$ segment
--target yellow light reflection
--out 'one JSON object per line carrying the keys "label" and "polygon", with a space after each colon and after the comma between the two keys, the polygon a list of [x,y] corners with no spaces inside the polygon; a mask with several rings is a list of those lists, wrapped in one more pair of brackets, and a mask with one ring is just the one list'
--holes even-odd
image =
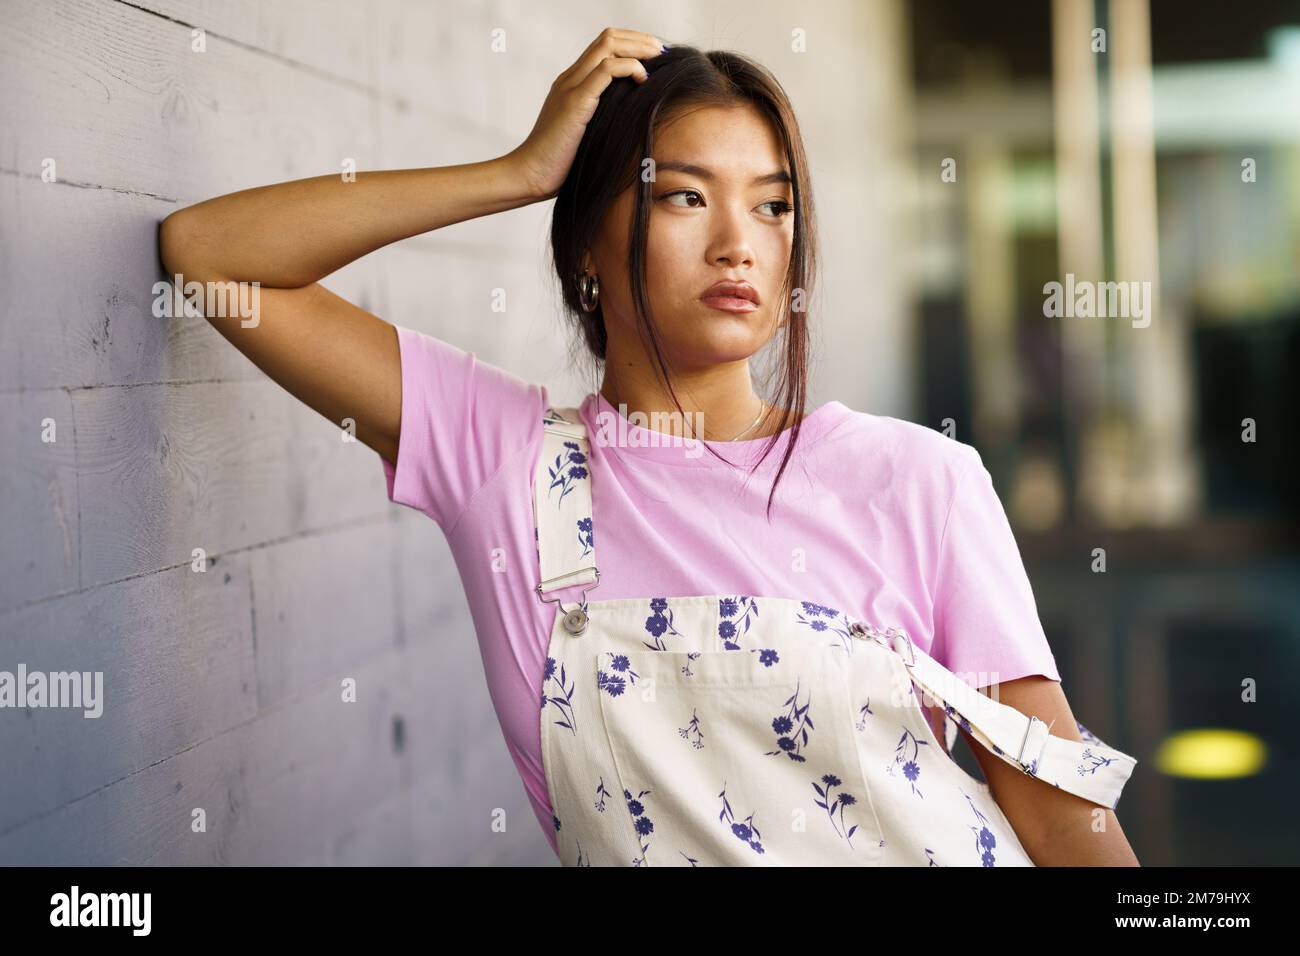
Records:
{"label": "yellow light reflection", "polygon": [[1248,776],[1259,772],[1266,762],[1268,753],[1267,746],[1257,735],[1241,731],[1220,729],[1198,729],[1181,731],[1170,736],[1158,747],[1154,757],[1155,766],[1158,771],[1171,776],[1201,779],[1225,779]]}

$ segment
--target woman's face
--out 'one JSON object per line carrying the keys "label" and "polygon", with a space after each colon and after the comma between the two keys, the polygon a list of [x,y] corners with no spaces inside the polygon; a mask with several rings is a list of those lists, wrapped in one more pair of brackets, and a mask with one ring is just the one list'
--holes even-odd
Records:
{"label": "woman's face", "polygon": [[[655,180],[651,183],[646,278],[652,318],[660,332],[670,369],[684,371],[750,358],[770,339],[783,312],[782,284],[790,263],[795,215],[788,168],[776,133],[753,106],[689,108],[666,121],[656,133]],[[610,208],[586,266],[600,278],[599,292],[609,340],[608,356],[631,360],[643,351],[637,332],[630,288],[628,236],[638,181],[622,193]],[[752,312],[723,311],[700,297],[719,280],[744,281],[754,288],[759,303]]]}

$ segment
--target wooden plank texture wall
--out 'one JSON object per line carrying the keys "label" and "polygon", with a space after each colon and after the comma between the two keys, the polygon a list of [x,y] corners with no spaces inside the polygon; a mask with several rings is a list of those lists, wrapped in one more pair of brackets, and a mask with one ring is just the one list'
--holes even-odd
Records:
{"label": "wooden plank texture wall", "polygon": [[[199,318],[154,318],[158,222],[174,209],[229,190],[339,170],[348,156],[362,169],[477,161],[509,150],[527,133],[554,53],[536,59],[548,27],[532,14],[523,25],[486,4],[311,1],[202,3],[22,0],[3,4],[0,194],[5,219],[0,264],[0,431],[6,451],[0,484],[5,541],[0,567],[0,669],[104,671],[104,716],[51,708],[0,712],[0,863],[552,863],[552,858],[500,736],[457,572],[437,525],[386,500],[380,459],[281,390]],[[550,314],[539,258],[549,207],[538,206],[461,226],[367,257],[324,283],[390,320],[441,335],[493,362],[553,379],[564,349],[527,338]],[[534,40],[493,60],[489,31],[498,25]],[[509,289],[507,315],[488,312],[485,287]],[[342,678],[357,679],[358,702],[341,703]],[[190,570],[194,547],[210,556],[206,572]],[[205,810],[207,832],[191,832],[194,808]],[[506,811],[506,833],[492,832],[494,809]],[[205,30],[206,51],[192,50],[192,29]],[[55,442],[40,442],[44,419],[54,421]],[[45,158],[55,160],[56,182],[42,181]]]}
{"label": "wooden plank texture wall", "polygon": [[[0,710],[0,864],[554,864],[499,732],[461,584],[440,530],[425,517],[387,502],[379,459],[276,386],[200,318],[154,318],[158,223],[173,209],[240,188],[339,171],[350,157],[360,170],[473,162],[508,152],[528,133],[549,83],[605,25],[632,26],[710,46],[740,46],[748,3],[706,17],[691,3],[538,4],[447,0],[3,0],[0,33],[0,518],[0,670],[103,671],[106,702],[98,720],[69,709]],[[390,321],[433,333],[574,401],[593,386],[570,370],[547,261],[549,202],[451,227],[380,251],[332,275],[324,284]],[[841,240],[825,259],[873,279],[884,317],[898,285],[860,260],[885,243],[885,225],[824,205],[823,229]],[[805,96],[804,135],[843,145],[845,110],[862,119],[857,145],[866,157],[883,149],[867,82],[833,103]],[[837,47],[841,83],[872,75],[870,16],[840,2],[803,19],[823,25],[819,42]],[[826,82],[831,60],[791,59],[784,3],[763,2],[770,28],[758,54],[794,89]],[[854,197],[862,178],[838,151],[818,188]],[[356,678],[358,702],[340,702],[340,681]],[[490,310],[492,289],[508,290],[506,313]],[[490,51],[492,30],[505,30],[507,53]],[[206,571],[191,570],[194,548],[208,554]],[[495,810],[505,811],[506,832],[493,831]],[[191,826],[197,808],[206,814],[206,833]],[[903,337],[882,317],[886,343]],[[204,30],[205,51],[193,50],[194,29]],[[862,380],[851,361],[844,382]],[[56,440],[41,441],[47,418]]]}

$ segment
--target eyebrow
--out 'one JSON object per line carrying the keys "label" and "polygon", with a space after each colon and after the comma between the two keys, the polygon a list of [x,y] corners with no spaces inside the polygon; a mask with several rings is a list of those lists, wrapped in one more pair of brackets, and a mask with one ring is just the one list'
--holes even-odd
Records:
{"label": "eyebrow", "polygon": [[[689,163],[670,161],[655,164],[656,171],[677,171],[697,176],[707,181],[715,181],[717,177],[713,172],[704,167]],[[750,185],[785,184],[792,184],[791,176],[786,169],[755,177]]]}

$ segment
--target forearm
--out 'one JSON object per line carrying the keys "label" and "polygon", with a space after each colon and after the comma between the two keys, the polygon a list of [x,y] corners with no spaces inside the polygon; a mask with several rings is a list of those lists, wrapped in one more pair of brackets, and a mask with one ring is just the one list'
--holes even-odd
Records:
{"label": "forearm", "polygon": [[339,175],[327,175],[257,187],[213,198],[173,213],[164,221],[160,236],[162,259],[168,271],[201,281],[218,278],[280,288],[298,288],[311,284],[355,260],[390,243],[452,224],[528,204],[537,198],[509,154],[496,159],[463,165],[356,173],[355,181],[347,182]]}

